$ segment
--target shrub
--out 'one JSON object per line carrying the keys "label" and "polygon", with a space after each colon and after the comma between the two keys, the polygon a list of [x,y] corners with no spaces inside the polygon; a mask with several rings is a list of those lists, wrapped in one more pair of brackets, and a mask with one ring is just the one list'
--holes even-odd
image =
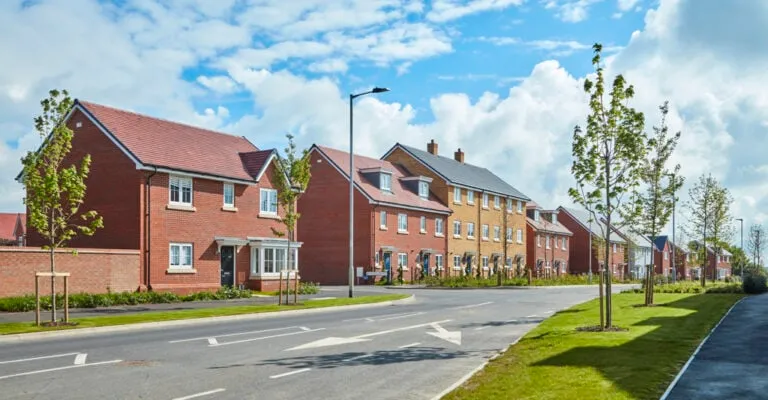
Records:
{"label": "shrub", "polygon": [[762,274],[751,274],[745,276],[743,280],[742,286],[745,293],[752,294],[756,294],[763,293],[768,291],[768,287],[767,283],[766,276]]}
{"label": "shrub", "polygon": [[310,282],[300,282],[299,289],[299,294],[318,294],[320,291],[320,287],[318,283]]}

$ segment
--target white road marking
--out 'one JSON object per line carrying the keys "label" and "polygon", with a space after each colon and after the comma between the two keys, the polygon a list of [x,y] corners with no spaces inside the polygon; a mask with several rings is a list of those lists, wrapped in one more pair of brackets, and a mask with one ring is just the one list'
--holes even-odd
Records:
{"label": "white road marking", "polygon": [[546,314],[550,314],[554,313],[554,311],[550,310],[547,311],[543,313]]}
{"label": "white road marking", "polygon": [[301,330],[306,331],[310,331],[311,329],[307,327],[301,326],[303,327],[299,327]]}
{"label": "white road marking", "polygon": [[461,344],[461,331],[449,331],[441,326],[437,322],[430,325],[438,332],[426,332],[430,335],[442,339],[460,346]]}
{"label": "white road marking", "polygon": [[408,348],[417,346],[421,344],[420,342],[416,342],[414,343],[413,343],[405,345],[398,347],[400,349]]}
{"label": "white road marking", "polygon": [[396,316],[385,318],[381,318],[376,321],[381,321],[392,320],[397,319],[410,317],[424,314],[424,312],[414,312],[416,313],[411,313],[398,316]]}
{"label": "white road marking", "polygon": [[355,338],[364,338],[376,336],[401,331],[408,330],[428,326],[432,326],[443,323],[451,322],[453,320],[447,319],[449,320],[445,320],[428,323],[421,324],[410,326],[392,329],[383,331],[375,332],[367,334],[355,336]]}
{"label": "white road marking", "polygon": [[491,300],[490,302],[486,302],[477,304],[469,305],[454,307],[451,309],[457,310],[462,309],[466,309],[480,307],[486,305],[492,304],[493,303]]}
{"label": "white road marking", "polygon": [[306,372],[311,370],[311,368],[305,368],[297,370],[281,374],[270,376],[270,379],[276,379],[301,373]]}
{"label": "white road marking", "polygon": [[219,388],[217,389],[211,390],[190,395],[173,399],[174,400],[187,400],[195,398],[209,395],[222,392],[226,390],[225,388]]}
{"label": "white road marking", "polygon": [[311,298],[307,300],[312,301],[325,300],[336,299],[336,297],[319,297],[315,298]]}
{"label": "white road marking", "polygon": [[518,322],[518,320],[516,319],[513,319],[509,320],[503,321],[503,323],[507,323]]}
{"label": "white road marking", "polygon": [[244,343],[255,341],[279,337],[289,336],[306,333],[324,330],[327,328],[319,328],[303,331],[293,332],[282,334],[273,335],[246,339],[236,341],[221,343],[214,344],[210,344],[209,347],[216,347],[235,344]]}
{"label": "white road marking", "polygon": [[478,327],[473,330],[477,331],[483,330],[489,327],[487,326],[480,326],[482,327]]}
{"label": "white road marking", "polygon": [[347,338],[333,337],[328,337],[291,348],[284,350],[289,351],[312,348],[338,345],[361,342],[369,340],[367,338],[386,334],[401,331],[413,329],[428,326],[433,326],[437,324],[449,322],[453,320],[446,320],[433,322],[397,328],[365,334]]}
{"label": "white road marking", "polygon": [[214,345],[218,344],[218,342],[216,338],[214,337],[210,338],[208,338],[208,344],[210,345]]}
{"label": "white road marking", "polygon": [[26,376],[31,375],[49,372],[64,370],[83,367],[96,366],[101,365],[118,363],[124,360],[112,360],[110,361],[98,362],[94,363],[78,365],[74,365],[62,367],[39,370],[20,373],[2,376],[0,376],[0,380],[16,377]]}
{"label": "white road marking", "polygon": [[85,364],[87,355],[87,353],[78,353],[74,361],[74,365],[81,365]]}
{"label": "white road marking", "polygon": [[213,337],[218,338],[236,336],[258,333],[272,332],[276,331],[287,330],[291,329],[302,328],[297,326],[289,326],[291,327],[275,328],[271,329],[250,331],[218,335],[192,338],[177,340],[170,341],[167,343],[177,343],[193,341],[200,340],[207,340]]}
{"label": "white road marking", "polygon": [[80,354],[75,352],[76,353],[68,353],[52,355],[46,356],[34,357],[22,359],[4,361],[0,361],[0,364],[6,364],[22,362],[38,360],[46,359],[63,357],[75,355]]}
{"label": "white road marking", "polygon": [[530,315],[525,318],[533,318],[538,316],[536,315]]}
{"label": "white road marking", "polygon": [[423,314],[424,312],[418,313],[400,313],[380,315],[371,317],[365,317],[357,318],[342,320],[342,322],[348,322],[355,321],[364,320],[368,322],[373,322],[379,320],[392,319],[389,317],[398,317],[402,316],[419,314]]}
{"label": "white road marking", "polygon": [[373,354],[363,354],[363,355],[352,357],[348,359],[343,360],[343,362],[347,362],[361,359],[366,358],[373,356]]}

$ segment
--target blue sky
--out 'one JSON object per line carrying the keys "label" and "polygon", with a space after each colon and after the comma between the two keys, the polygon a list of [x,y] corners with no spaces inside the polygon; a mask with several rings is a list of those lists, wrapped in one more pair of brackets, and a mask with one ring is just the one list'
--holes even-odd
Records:
{"label": "blue sky", "polygon": [[[75,97],[244,136],[262,148],[285,147],[285,133],[292,132],[302,147],[316,143],[347,150],[348,93],[377,85],[390,87],[393,92],[358,99],[355,106],[355,152],[378,158],[396,142],[422,147],[435,138],[443,155],[451,156],[458,147],[465,151],[467,161],[488,168],[545,207],[571,204],[566,191],[575,184],[570,172],[572,127],[584,122],[587,109],[581,82],[591,70],[591,44],[603,43],[608,76],[622,73],[637,90],[632,105],[646,114],[646,129],[658,122],[658,105],[670,100],[670,129],[684,133],[673,159],[689,183],[710,172],[732,190],[734,215],[746,217],[747,223],[768,221],[768,166],[760,150],[768,147],[768,72],[764,67],[768,52],[764,38],[768,32],[768,2],[743,2],[726,7],[721,0],[122,0],[118,2],[93,0],[0,1],[0,36],[16,39],[0,42],[0,54],[12,62],[0,66],[0,170],[18,171],[20,156],[39,142],[30,126],[40,102],[50,88],[67,88]],[[10,174],[0,175],[0,210],[21,210],[23,190]]]}

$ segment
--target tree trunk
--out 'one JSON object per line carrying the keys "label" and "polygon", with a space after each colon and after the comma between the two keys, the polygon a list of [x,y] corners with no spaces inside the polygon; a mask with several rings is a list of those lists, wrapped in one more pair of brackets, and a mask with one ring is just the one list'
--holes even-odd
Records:
{"label": "tree trunk", "polygon": [[49,250],[50,257],[51,277],[51,322],[55,324],[56,320],[56,302],[55,279],[55,249],[52,245]]}
{"label": "tree trunk", "polygon": [[612,284],[612,269],[609,261],[610,259],[610,253],[609,253],[611,245],[610,241],[611,233],[611,206],[610,195],[611,191],[609,178],[611,173],[610,164],[610,160],[606,160],[605,170],[606,184],[605,190],[606,202],[606,241],[605,246],[606,252],[604,257],[605,261],[605,266],[609,273],[606,279],[606,286],[605,290],[606,300],[605,302],[606,312],[605,328],[612,328],[612,294],[611,290]]}

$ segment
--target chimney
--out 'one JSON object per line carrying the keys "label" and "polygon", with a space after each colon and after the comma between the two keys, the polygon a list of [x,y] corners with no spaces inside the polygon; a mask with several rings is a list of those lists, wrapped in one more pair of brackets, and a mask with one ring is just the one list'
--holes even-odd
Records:
{"label": "chimney", "polygon": [[464,163],[464,152],[462,152],[460,148],[455,152],[454,156],[455,160],[461,163]]}
{"label": "chimney", "polygon": [[431,139],[431,142],[427,143],[427,151],[432,154],[434,155],[438,155],[438,144],[433,140],[435,139]]}

